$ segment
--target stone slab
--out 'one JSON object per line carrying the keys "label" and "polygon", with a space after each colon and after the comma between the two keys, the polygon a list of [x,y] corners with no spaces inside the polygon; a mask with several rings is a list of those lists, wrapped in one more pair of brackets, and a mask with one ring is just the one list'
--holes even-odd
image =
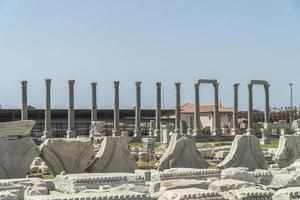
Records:
{"label": "stone slab", "polygon": [[54,180],[55,188],[60,191],[62,192],[69,193],[76,193],[81,192],[88,189],[95,189],[99,188],[99,186],[103,185],[118,186],[127,183],[140,184],[144,184],[145,180],[145,179],[144,175],[140,174],[124,173],[94,173],[88,174],[84,173],[86,174],[73,174],[61,175],[57,175]]}
{"label": "stone slab", "polygon": [[33,120],[22,120],[24,121],[20,121],[4,122],[0,123],[0,138],[13,137],[19,137],[28,136],[31,132],[31,131],[34,126],[36,122]]}
{"label": "stone slab", "polygon": [[69,174],[78,173],[83,173],[85,168],[90,160],[94,153],[94,148],[91,139],[87,138],[48,138],[41,146],[41,156],[48,166],[53,174],[54,175],[60,174],[63,171]]}
{"label": "stone slab", "polygon": [[180,189],[167,191],[157,200],[225,200],[222,195],[217,192],[209,190],[200,189],[194,188],[191,188],[187,189]]}
{"label": "stone slab", "polygon": [[151,180],[154,181],[159,181],[177,179],[190,179],[205,180],[209,178],[221,178],[221,171],[218,169],[202,169],[182,168],[171,168],[173,169],[164,170],[163,172],[153,173],[151,175]]}

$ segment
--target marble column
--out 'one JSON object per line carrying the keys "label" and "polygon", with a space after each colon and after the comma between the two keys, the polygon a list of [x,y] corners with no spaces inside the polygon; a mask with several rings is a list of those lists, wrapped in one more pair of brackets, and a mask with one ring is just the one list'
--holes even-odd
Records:
{"label": "marble column", "polygon": [[213,83],[214,91],[214,103],[215,101],[214,106],[214,124],[213,122],[214,126],[213,131],[213,135],[218,135],[218,136],[222,134],[221,131],[221,126],[219,110],[219,93],[218,91],[219,83],[215,82]]}
{"label": "marble column", "polygon": [[68,129],[66,133],[67,133],[67,138],[74,138],[76,137],[75,122],[74,104],[74,88],[75,80],[70,80],[68,81],[69,91],[69,97],[68,114]]}
{"label": "marble column", "polygon": [[194,116],[194,127],[193,134],[194,136],[198,136],[200,133],[200,106],[199,93],[199,89],[200,83],[196,82],[195,84],[194,82],[194,87],[195,99]]}
{"label": "marble column", "polygon": [[120,82],[118,81],[114,81],[114,125],[112,133],[113,136],[118,136],[120,132],[119,125],[119,86]]}
{"label": "marble column", "polygon": [[270,113],[269,98],[269,86],[270,86],[269,84],[265,84],[264,86],[265,92],[265,114],[264,112],[265,123],[269,123],[270,119]]}
{"label": "marble column", "polygon": [[248,85],[248,125],[247,134],[249,135],[253,133],[253,86],[250,82]]}
{"label": "marble column", "polygon": [[187,131],[188,129],[186,121],[182,120],[180,122],[180,133],[185,134],[187,134]]}
{"label": "marble column", "polygon": [[233,113],[232,122],[233,126],[231,132],[232,135],[235,135],[241,133],[239,132],[238,115],[238,88],[240,84],[239,83],[235,83],[233,86],[234,90],[233,103]]}
{"label": "marble column", "polygon": [[43,138],[50,138],[52,137],[51,120],[51,79],[46,79],[45,82],[46,89],[45,102],[45,128],[43,134],[44,134]]}
{"label": "marble column", "polygon": [[193,116],[189,116],[188,119],[188,127],[187,132],[190,136],[191,135],[193,134],[193,124],[194,118],[193,120],[194,117]]}
{"label": "marble column", "polygon": [[142,82],[138,81],[136,83],[135,81],[136,89],[136,99],[135,116],[135,122],[134,137],[139,138],[141,138],[141,83]]}
{"label": "marble column", "polygon": [[175,117],[175,128],[174,132],[177,133],[181,132],[180,131],[180,124],[181,116],[180,109],[181,111],[180,98],[180,87],[181,83],[180,82],[176,82],[178,83],[175,83],[176,93],[176,102]]}
{"label": "marble column", "polygon": [[160,142],[162,141],[161,132],[160,133],[161,125],[161,82],[156,82],[156,119],[155,124],[156,122],[155,130],[155,134],[157,138],[157,141]]}
{"label": "marble column", "polygon": [[93,128],[92,126],[93,122],[97,121],[97,82],[92,82],[91,85],[92,98],[91,115],[91,126],[90,135],[92,138],[93,134]]}
{"label": "marble column", "polygon": [[27,81],[21,81],[22,95],[22,103],[21,116],[21,120],[28,120],[28,111],[27,96]]}

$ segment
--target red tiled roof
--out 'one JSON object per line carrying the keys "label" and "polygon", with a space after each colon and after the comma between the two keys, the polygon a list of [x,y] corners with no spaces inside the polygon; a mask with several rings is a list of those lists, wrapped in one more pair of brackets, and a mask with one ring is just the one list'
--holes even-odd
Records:
{"label": "red tiled roof", "polygon": [[[194,113],[194,109],[195,105],[190,103],[186,103],[186,104],[181,105],[181,113],[184,114],[189,114]],[[214,105],[200,105],[200,111],[201,113],[205,113],[214,112]],[[222,106],[220,107],[219,108],[219,112],[224,113],[232,113],[233,111],[233,109],[228,107],[224,107]]]}

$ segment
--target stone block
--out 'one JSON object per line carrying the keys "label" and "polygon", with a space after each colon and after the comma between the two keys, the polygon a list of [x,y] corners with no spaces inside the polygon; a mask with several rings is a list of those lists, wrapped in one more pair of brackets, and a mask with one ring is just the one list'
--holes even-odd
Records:
{"label": "stone block", "polygon": [[300,187],[288,187],[290,188],[286,188],[278,190],[273,196],[273,200],[299,200],[300,198]]}
{"label": "stone block", "polygon": [[227,191],[239,189],[247,187],[253,187],[256,185],[253,183],[248,182],[244,181],[231,179],[225,179],[223,180],[218,180],[214,182],[209,185],[209,189],[213,191],[222,192],[227,192]]}
{"label": "stone block", "polygon": [[205,180],[209,178],[220,178],[221,176],[221,171],[218,169],[202,169],[182,168],[173,168],[171,169],[165,170],[162,172],[152,173],[151,178],[152,181],[159,181],[177,179],[190,179]]}
{"label": "stone block", "polygon": [[228,169],[223,169],[221,173],[221,178],[224,179],[231,179],[244,181],[249,182],[256,184],[258,181],[256,177],[244,168],[226,168]]}
{"label": "stone block", "polygon": [[180,189],[167,191],[157,200],[225,200],[222,195],[215,191],[199,189],[195,188],[189,188],[187,189]]}
{"label": "stone block", "polygon": [[207,191],[209,184],[212,182],[202,180],[190,179],[174,179],[172,180],[168,180],[156,182],[151,182],[149,187],[149,191],[151,195],[152,198],[157,198],[164,194],[166,191],[179,189],[190,188],[206,189]]}
{"label": "stone block", "polygon": [[283,168],[288,166],[298,159],[300,158],[300,135],[281,135],[279,140],[279,144],[276,152],[275,159],[276,163],[280,166],[279,167]]}
{"label": "stone block", "polygon": [[55,188],[60,191],[62,192],[71,194],[72,193],[76,193],[81,192],[88,189],[97,189],[102,185],[106,185],[113,186],[113,187],[125,184],[133,184],[140,185],[144,184],[145,180],[145,179],[144,175],[140,174],[124,173],[92,173],[90,174],[73,174],[61,175],[57,175],[54,180]]}
{"label": "stone block", "polygon": [[41,146],[41,156],[48,166],[53,174],[54,175],[60,174],[63,171],[70,174],[77,173],[83,173],[85,168],[90,160],[94,153],[94,148],[91,140],[87,138],[48,138]]}
{"label": "stone block", "polygon": [[0,138],[15,137],[21,137],[28,136],[31,132],[31,131],[34,126],[36,122],[33,120],[24,120],[20,121],[4,122],[0,123]]}
{"label": "stone block", "polygon": [[67,194],[58,194],[48,195],[44,195],[33,197],[29,197],[25,200],[36,200],[37,198],[40,200],[89,200],[151,200],[151,198],[147,194],[135,192],[127,191],[123,192],[121,191],[116,193],[116,192],[99,193],[95,193]]}

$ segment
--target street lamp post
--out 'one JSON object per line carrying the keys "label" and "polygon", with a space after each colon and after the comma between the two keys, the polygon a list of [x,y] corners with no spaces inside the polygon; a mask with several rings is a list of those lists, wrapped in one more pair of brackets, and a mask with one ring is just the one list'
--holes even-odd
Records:
{"label": "street lamp post", "polygon": [[293,83],[289,83],[290,89],[290,123],[292,123],[293,119]]}

